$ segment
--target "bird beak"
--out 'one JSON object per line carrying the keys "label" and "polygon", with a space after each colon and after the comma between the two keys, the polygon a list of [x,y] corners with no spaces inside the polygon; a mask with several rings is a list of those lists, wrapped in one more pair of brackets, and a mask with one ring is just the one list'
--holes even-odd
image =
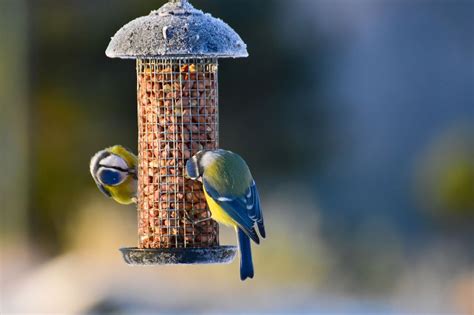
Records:
{"label": "bird beak", "polygon": [[132,179],[138,180],[137,171],[134,169],[130,169],[126,172],[134,178]]}

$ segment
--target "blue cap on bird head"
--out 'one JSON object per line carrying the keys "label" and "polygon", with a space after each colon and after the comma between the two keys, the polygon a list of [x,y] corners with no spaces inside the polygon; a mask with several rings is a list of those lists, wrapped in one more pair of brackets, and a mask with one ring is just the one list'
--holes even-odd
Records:
{"label": "blue cap on bird head", "polygon": [[190,179],[195,180],[202,176],[203,170],[202,166],[200,164],[200,160],[205,151],[199,151],[199,152],[189,159],[186,164],[186,174]]}
{"label": "blue cap on bird head", "polygon": [[127,173],[125,172],[110,168],[102,167],[100,167],[98,173],[98,178],[101,183],[105,185],[111,186],[115,186],[119,185],[124,182],[127,176]]}
{"label": "blue cap on bird head", "polygon": [[198,179],[201,175],[199,171],[199,167],[198,163],[197,158],[198,157],[194,156],[186,162],[186,173],[189,178],[193,180],[194,180]]}

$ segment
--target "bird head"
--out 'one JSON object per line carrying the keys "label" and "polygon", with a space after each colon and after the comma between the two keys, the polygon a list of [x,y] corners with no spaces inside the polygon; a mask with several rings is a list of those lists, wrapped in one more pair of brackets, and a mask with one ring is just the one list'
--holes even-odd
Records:
{"label": "bird head", "polygon": [[186,177],[187,177],[193,180],[199,180],[202,176],[207,167],[211,165],[219,159],[226,151],[218,149],[220,150],[204,150],[200,151],[188,160],[186,164]]}
{"label": "bird head", "polygon": [[131,153],[121,146],[115,146],[110,148],[100,151],[93,156],[90,163],[90,172],[99,189],[108,197],[114,197],[111,192],[120,192],[120,186],[129,178],[136,180],[137,176],[136,171],[136,157]]}
{"label": "bird head", "polygon": [[186,177],[193,180],[197,180],[198,179],[202,176],[203,172],[203,168],[201,164],[201,160],[206,151],[199,151],[198,153],[193,156],[187,161],[186,166]]}

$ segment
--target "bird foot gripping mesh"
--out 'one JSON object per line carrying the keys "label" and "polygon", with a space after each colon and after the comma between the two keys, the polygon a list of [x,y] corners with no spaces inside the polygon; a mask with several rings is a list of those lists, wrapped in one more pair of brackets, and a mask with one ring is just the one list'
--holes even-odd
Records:
{"label": "bird foot gripping mesh", "polygon": [[138,144],[139,153],[138,178],[138,218],[139,248],[145,249],[170,248],[207,248],[219,245],[218,224],[210,219],[210,215],[201,183],[185,178],[185,162],[199,151],[204,149],[213,150],[218,148],[218,66],[217,59],[137,59],[138,124],[139,131]]}

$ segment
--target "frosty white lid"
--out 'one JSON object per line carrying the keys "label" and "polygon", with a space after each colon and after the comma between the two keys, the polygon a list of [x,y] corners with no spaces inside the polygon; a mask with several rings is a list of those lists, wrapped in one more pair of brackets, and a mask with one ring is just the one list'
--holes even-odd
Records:
{"label": "frosty white lid", "polygon": [[123,26],[112,38],[105,54],[111,58],[136,59],[141,58],[233,58],[248,57],[247,47],[238,34],[227,24],[221,20],[194,8],[187,0],[171,0],[158,10],[152,11],[149,15],[138,18]]}

